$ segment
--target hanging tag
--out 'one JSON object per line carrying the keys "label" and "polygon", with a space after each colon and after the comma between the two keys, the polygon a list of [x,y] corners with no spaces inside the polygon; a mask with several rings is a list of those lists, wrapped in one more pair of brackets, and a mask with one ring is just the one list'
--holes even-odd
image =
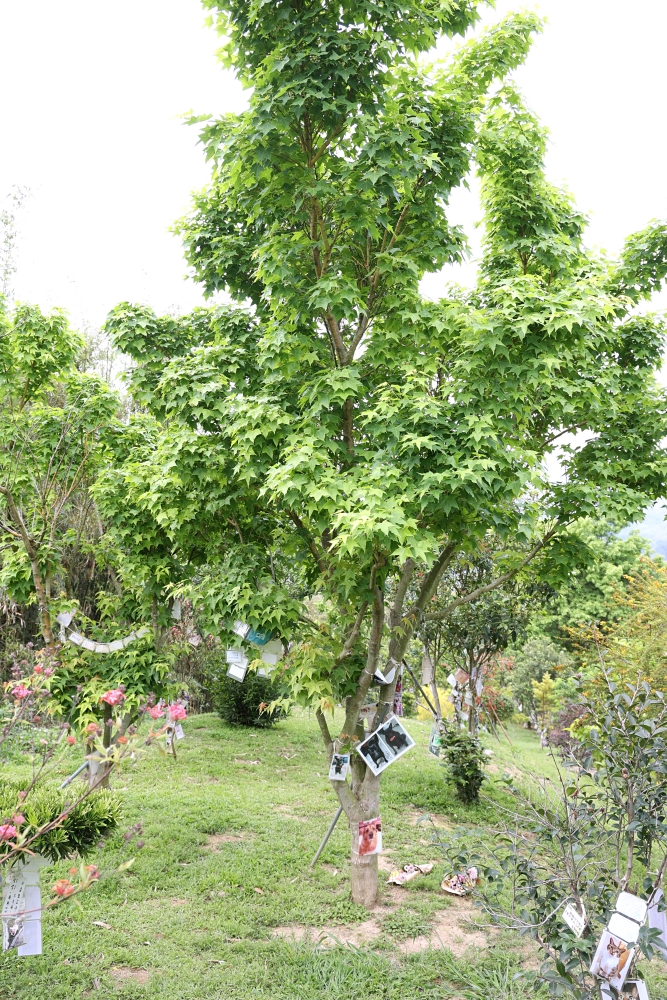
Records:
{"label": "hanging tag", "polygon": [[433,723],[431,730],[428,750],[433,756],[438,757],[440,756],[442,741],[442,737],[438,723]]}
{"label": "hanging tag", "polygon": [[179,722],[175,728],[175,739],[180,740],[184,738],[184,732],[181,724]]}
{"label": "hanging tag", "polygon": [[582,904],[581,913],[574,902],[570,902],[565,907],[562,914],[562,918],[574,933],[577,938],[581,937],[585,929],[587,922],[586,914]]}
{"label": "hanging tag", "polygon": [[25,918],[25,884],[22,872],[16,869],[9,869],[3,877],[2,907],[2,944],[3,952],[25,945],[25,930],[24,926]]}
{"label": "hanging tag", "polygon": [[328,776],[330,780],[343,781],[346,779],[350,765],[350,754],[341,754],[333,753]]}

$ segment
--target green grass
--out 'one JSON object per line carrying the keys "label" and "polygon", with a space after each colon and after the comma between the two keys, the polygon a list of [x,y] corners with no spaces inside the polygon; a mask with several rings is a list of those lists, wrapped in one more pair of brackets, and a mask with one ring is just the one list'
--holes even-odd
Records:
{"label": "green grass", "polygon": [[[338,804],[326,778],[326,761],[315,720],[300,713],[265,731],[232,730],[213,715],[190,718],[175,762],[152,754],[113,779],[125,811],[122,829],[93,860],[108,872],[136,852],[135,866],[121,874],[111,874],[84,895],[44,914],[44,956],[20,960],[13,951],[0,956],[0,999],[10,1000],[79,1000],[84,997],[168,998],[172,1000],[312,1000],[406,1000],[464,995],[466,962],[455,962],[440,948],[409,956],[401,943],[427,931],[433,918],[450,903],[439,890],[445,861],[401,890],[402,905],[395,907],[385,889],[377,918],[383,930],[369,948],[322,948],[316,943],[322,927],[360,923],[369,915],[349,900],[349,833],[342,819],[315,869],[308,866]],[[429,724],[408,720],[418,746],[385,773],[382,809],[384,844],[394,865],[436,860],[427,829],[414,823],[427,810],[449,823],[493,824],[497,791],[490,790],[491,801],[469,808],[462,806],[443,782],[441,765],[427,753]],[[495,764],[522,754],[533,769],[547,763],[534,735],[512,730],[515,750],[496,750]],[[481,962],[502,976],[508,953],[507,937],[494,948],[473,957],[473,970]],[[303,924],[312,929],[307,943],[272,938],[274,928]],[[141,821],[145,846],[140,851],[123,841],[123,830]],[[42,871],[44,889],[68,873],[70,861]],[[145,970],[144,976],[117,983],[113,970]],[[11,776],[28,775],[28,768],[9,765],[2,770]],[[75,754],[61,769],[64,776],[78,764]],[[481,1000],[495,1000],[498,993],[473,994]],[[215,836],[215,850],[206,845]]]}

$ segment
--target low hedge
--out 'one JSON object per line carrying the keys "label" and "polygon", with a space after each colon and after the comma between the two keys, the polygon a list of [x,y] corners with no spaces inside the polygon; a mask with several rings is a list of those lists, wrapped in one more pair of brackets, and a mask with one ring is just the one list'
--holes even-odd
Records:
{"label": "low hedge", "polygon": [[[84,857],[104,838],[115,830],[120,820],[120,804],[115,795],[108,789],[100,789],[93,792],[75,806],[58,827],[39,836],[30,846],[30,850],[47,858],[54,863],[74,853]],[[20,831],[30,834],[57,818],[72,801],[72,792],[68,795],[53,788],[39,786],[32,790],[23,802],[19,801],[20,784],[0,781],[0,824],[10,823],[14,813],[20,813],[25,819]],[[0,859],[11,850],[11,842],[0,840]]]}

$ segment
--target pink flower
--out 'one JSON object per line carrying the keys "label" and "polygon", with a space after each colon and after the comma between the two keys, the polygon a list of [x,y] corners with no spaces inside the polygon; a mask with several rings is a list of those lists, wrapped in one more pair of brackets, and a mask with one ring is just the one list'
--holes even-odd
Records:
{"label": "pink flower", "polygon": [[99,725],[95,722],[90,722],[85,728],[85,732],[91,735],[100,735],[102,731]]}
{"label": "pink flower", "polygon": [[25,822],[25,818],[23,814],[16,812],[12,817],[11,822],[17,827],[21,826]]}
{"label": "pink flower", "polygon": [[69,734],[66,738],[66,743],[71,746],[76,744],[77,741],[75,736]]}
{"label": "pink flower", "polygon": [[38,674],[42,674],[43,672],[43,667],[38,664],[34,666],[34,672]]}
{"label": "pink flower", "polygon": [[148,714],[150,715],[152,719],[156,720],[164,715],[164,710],[158,706],[154,706],[147,709]]}
{"label": "pink flower", "polygon": [[88,881],[91,881],[100,878],[98,866],[92,865],[88,865],[84,867],[87,874]]}
{"label": "pink flower", "polygon": [[56,669],[52,667],[48,667],[44,669],[44,674],[46,677],[50,677],[54,674],[55,670]]}
{"label": "pink flower", "polygon": [[23,684],[17,684],[12,690],[12,694],[15,699],[20,700],[24,699],[30,695],[30,689]]}
{"label": "pink flower", "polygon": [[115,706],[121,704],[125,699],[125,693],[120,689],[111,689],[101,696],[100,700],[111,706]]}
{"label": "pink flower", "polygon": [[187,713],[183,706],[177,704],[173,704],[168,707],[168,711],[173,722],[185,720],[187,717]]}
{"label": "pink flower", "polygon": [[75,888],[69,880],[65,879],[61,879],[56,882],[52,888],[53,892],[62,897],[69,897],[75,890]]}
{"label": "pink flower", "polygon": [[17,837],[18,832],[15,826],[11,824],[7,823],[0,826],[0,841],[5,840],[9,840],[13,839]]}

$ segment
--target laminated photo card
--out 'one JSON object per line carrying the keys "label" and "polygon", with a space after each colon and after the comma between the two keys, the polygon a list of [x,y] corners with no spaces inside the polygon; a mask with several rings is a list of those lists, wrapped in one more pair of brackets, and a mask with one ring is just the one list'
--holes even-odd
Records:
{"label": "laminated photo card", "polygon": [[227,676],[239,682],[244,681],[247,672],[248,664],[248,657],[242,649],[234,648],[230,648],[226,650],[226,660],[228,665]]}
{"label": "laminated photo card", "polygon": [[381,817],[359,822],[358,855],[370,855],[382,853],[382,834]]}
{"label": "laminated photo card", "polygon": [[329,777],[330,780],[343,781],[346,779],[349,769],[350,763],[350,755],[346,754],[334,753],[330,764]]}
{"label": "laminated photo card", "polygon": [[650,1000],[648,989],[645,982],[641,980],[627,980],[619,996],[619,1000]]}
{"label": "laminated photo card", "polygon": [[648,908],[647,902],[630,893],[621,892],[617,900],[615,908],[603,932],[590,969],[590,973],[607,982],[611,986],[620,991],[629,973],[636,951],[636,944],[640,929],[646,920]]}
{"label": "laminated photo card", "polygon": [[396,716],[392,715],[380,727],[356,748],[357,751],[375,776],[377,775],[416,744],[404,728]]}

